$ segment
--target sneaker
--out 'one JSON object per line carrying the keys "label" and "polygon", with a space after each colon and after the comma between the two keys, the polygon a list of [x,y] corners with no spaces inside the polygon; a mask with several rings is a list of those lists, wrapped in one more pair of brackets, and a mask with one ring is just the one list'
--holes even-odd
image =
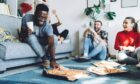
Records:
{"label": "sneaker", "polygon": [[42,64],[43,68],[48,68],[49,66],[49,60],[44,60]]}
{"label": "sneaker", "polygon": [[81,56],[80,58],[82,59],[89,60],[91,59],[87,56]]}
{"label": "sneaker", "polygon": [[136,66],[136,67],[140,68],[140,64],[139,62]]}

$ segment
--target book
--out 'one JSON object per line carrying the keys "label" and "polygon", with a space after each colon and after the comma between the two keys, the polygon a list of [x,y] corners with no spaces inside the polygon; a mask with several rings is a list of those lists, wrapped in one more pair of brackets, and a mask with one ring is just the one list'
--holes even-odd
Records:
{"label": "book", "polygon": [[2,3],[0,3],[0,14],[3,14],[10,15],[10,12],[8,4]]}

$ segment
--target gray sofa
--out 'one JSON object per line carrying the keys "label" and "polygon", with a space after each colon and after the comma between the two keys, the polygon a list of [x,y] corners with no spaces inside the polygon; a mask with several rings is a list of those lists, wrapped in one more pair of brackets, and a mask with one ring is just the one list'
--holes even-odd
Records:
{"label": "gray sofa", "polygon": [[[1,42],[0,45],[0,72],[3,72],[8,69],[11,68],[19,66],[21,66],[35,63],[40,62],[39,58],[28,44],[19,42],[20,43],[12,42]],[[2,27],[9,31],[15,36],[19,35],[17,33],[17,29],[20,28],[21,22],[21,18],[19,18],[11,16],[4,15],[0,15],[0,27]],[[72,50],[70,38],[68,38],[63,42],[65,43],[59,44],[56,46],[56,59],[70,56],[72,52],[73,48]]]}

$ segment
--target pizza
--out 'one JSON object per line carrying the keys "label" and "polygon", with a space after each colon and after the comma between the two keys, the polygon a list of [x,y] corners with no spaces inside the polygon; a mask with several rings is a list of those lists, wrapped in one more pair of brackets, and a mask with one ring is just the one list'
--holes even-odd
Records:
{"label": "pizza", "polygon": [[72,70],[74,69],[64,70],[52,69],[53,70],[48,70],[47,72],[48,74],[52,74],[62,76],[71,76],[79,74],[84,74],[84,71],[80,70]]}
{"label": "pizza", "polygon": [[47,74],[56,76],[65,77],[69,80],[72,81],[76,80],[77,79],[90,77],[89,76],[85,71],[81,70],[71,69],[65,70],[51,69],[53,70],[48,70],[44,73],[46,73],[47,76]]}
{"label": "pizza", "polygon": [[92,63],[96,66],[101,67],[115,67],[121,65],[119,63],[107,61],[102,61],[94,63]]}
{"label": "pizza", "polygon": [[109,74],[120,73],[127,72],[127,71],[116,68],[112,67],[90,67],[90,72],[92,72],[99,75],[105,75]]}

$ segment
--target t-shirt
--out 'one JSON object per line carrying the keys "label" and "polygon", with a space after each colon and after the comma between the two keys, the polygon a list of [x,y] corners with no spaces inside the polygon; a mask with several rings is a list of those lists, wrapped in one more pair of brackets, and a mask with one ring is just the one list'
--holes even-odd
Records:
{"label": "t-shirt", "polygon": [[[52,29],[52,26],[48,23],[46,22],[43,24],[43,26],[40,27],[34,24],[33,27],[34,28],[34,31],[33,31],[34,33],[40,40],[46,40],[44,38],[47,38],[48,36],[52,36],[53,35],[53,29]],[[29,28],[27,27],[27,22],[35,22],[33,21],[34,20],[34,15],[33,14],[28,14],[26,15],[22,18],[22,25],[21,25],[21,28],[26,29],[26,28]],[[21,29],[22,30],[22,29]],[[22,31],[21,31],[22,32]]]}

